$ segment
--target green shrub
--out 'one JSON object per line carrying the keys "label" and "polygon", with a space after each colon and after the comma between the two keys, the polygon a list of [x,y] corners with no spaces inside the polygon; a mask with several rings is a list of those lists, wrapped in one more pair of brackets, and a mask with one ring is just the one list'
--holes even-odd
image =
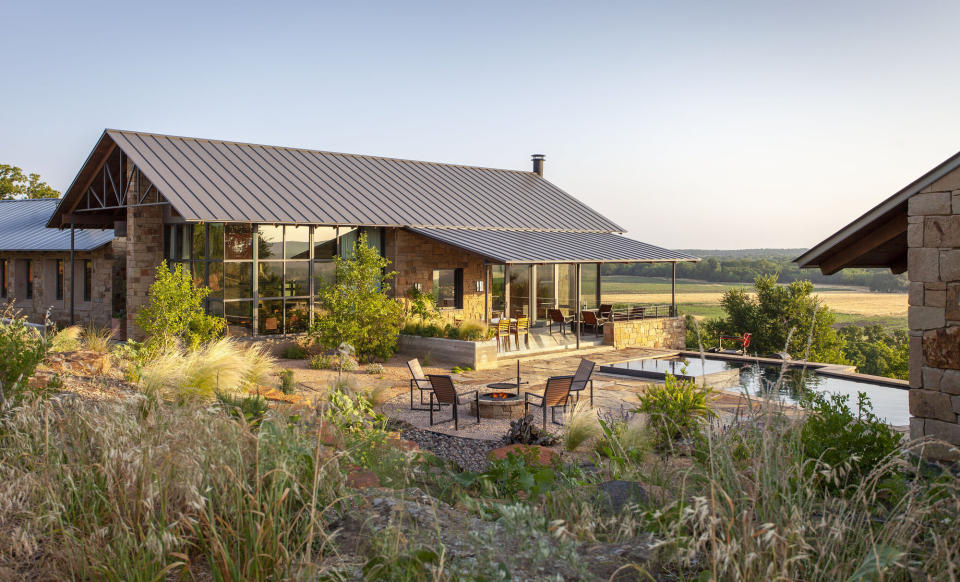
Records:
{"label": "green shrub", "polygon": [[640,406],[634,411],[648,414],[655,444],[660,448],[672,448],[675,442],[681,439],[697,439],[703,435],[703,423],[715,414],[709,407],[710,389],[699,385],[692,379],[681,379],[667,373],[664,385],[657,385],[639,394]]}
{"label": "green shrub", "polygon": [[37,366],[46,357],[46,345],[43,338],[35,329],[27,326],[27,319],[14,310],[12,306],[8,306],[3,312],[2,317],[10,323],[0,323],[0,403],[19,400],[27,389],[29,380],[33,375]]}
{"label": "green shrub", "polygon": [[467,320],[462,323],[459,328],[459,338],[468,341],[480,341],[488,339],[493,336],[493,330],[488,326],[482,322],[474,320]]}
{"label": "green shrub", "polygon": [[149,303],[136,315],[136,323],[147,336],[147,345],[154,351],[180,344],[190,349],[221,337],[225,329],[225,320],[221,317],[207,315],[204,308],[204,302],[211,290],[206,287],[194,287],[192,278],[179,262],[171,272],[165,260],[155,270],[155,280],[149,291]]}
{"label": "green shrub", "polygon": [[361,234],[350,258],[335,257],[336,282],[322,287],[317,293],[317,304],[321,311],[309,333],[324,347],[330,349],[345,343],[352,345],[359,357],[366,360],[376,357],[387,359],[395,352],[398,334],[403,321],[403,308],[400,302],[390,297],[389,282],[396,273],[384,271],[390,262],[381,256],[377,250],[367,245],[366,234]]}
{"label": "green shrub", "polygon": [[372,363],[367,369],[367,373],[373,375],[384,375],[385,369],[382,363]]}
{"label": "green shrub", "polygon": [[332,369],[334,366],[334,357],[329,355],[316,355],[311,358],[309,364],[309,368],[316,370]]}
{"label": "green shrub", "polygon": [[216,396],[218,401],[229,413],[235,417],[243,420],[247,423],[254,426],[258,426],[269,409],[268,401],[258,394],[242,395],[234,395],[221,393],[217,392]]}
{"label": "green shrub", "polygon": [[309,355],[307,349],[297,344],[296,344],[285,347],[281,352],[280,357],[284,359],[306,359]]}
{"label": "green shrub", "polygon": [[278,376],[280,381],[279,388],[280,391],[285,394],[292,394],[295,390],[294,374],[293,370],[285,369],[278,372]]}
{"label": "green shrub", "polygon": [[[823,484],[830,488],[842,488],[848,483],[858,483],[887,457],[897,452],[903,437],[875,415],[870,401],[864,392],[859,392],[855,413],[849,406],[849,395],[813,393],[807,405],[807,414],[801,428],[801,440],[804,457],[814,459],[830,467],[844,470],[831,472],[837,477],[831,480],[824,479]],[[811,463],[810,470],[816,466]]]}
{"label": "green shrub", "polygon": [[78,350],[80,346],[80,337],[83,330],[78,326],[69,326],[57,332],[48,342],[48,352],[68,352]]}

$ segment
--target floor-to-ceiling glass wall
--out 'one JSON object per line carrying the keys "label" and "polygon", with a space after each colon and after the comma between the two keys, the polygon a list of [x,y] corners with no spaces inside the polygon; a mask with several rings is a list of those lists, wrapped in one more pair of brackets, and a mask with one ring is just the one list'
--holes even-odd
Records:
{"label": "floor-to-ceiling glass wall", "polygon": [[[308,329],[316,291],[335,280],[333,257],[340,251],[341,256],[351,257],[360,230],[349,227],[340,227],[342,238],[338,241],[338,227],[299,225],[266,225],[209,223],[169,225],[165,228],[165,254],[172,269],[176,263],[182,263],[197,285],[206,285],[212,290],[206,305],[210,313],[224,315],[230,335],[301,333]],[[368,244],[379,250],[382,246],[382,229],[364,228]]]}
{"label": "floor-to-ceiling glass wall", "polygon": [[509,282],[509,308],[511,317],[530,316],[530,266],[526,265],[509,265],[507,271]]}
{"label": "floor-to-ceiling glass wall", "polygon": [[556,266],[557,276],[557,291],[558,307],[564,315],[574,315],[576,311],[576,265],[572,264],[561,264]]}
{"label": "floor-to-ceiling glass wall", "polygon": [[581,301],[583,309],[597,309],[599,306],[599,264],[581,264]]}
{"label": "floor-to-ceiling glass wall", "polygon": [[489,286],[491,318],[496,318],[504,315],[506,298],[505,291],[505,265],[490,265],[490,279]]}
{"label": "floor-to-ceiling glass wall", "polygon": [[536,277],[537,281],[536,290],[536,298],[537,310],[536,317],[538,321],[546,321],[548,314],[548,310],[554,308],[557,298],[556,272],[557,270],[553,264],[536,265]]}

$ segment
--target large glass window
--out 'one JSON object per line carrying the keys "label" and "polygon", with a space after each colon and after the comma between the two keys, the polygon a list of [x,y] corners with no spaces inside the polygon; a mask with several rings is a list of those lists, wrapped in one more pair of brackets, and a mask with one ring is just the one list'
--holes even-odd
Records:
{"label": "large glass window", "polygon": [[307,330],[309,322],[308,300],[288,300],[285,301],[285,325],[286,333],[301,333]]}
{"label": "large glass window", "polygon": [[589,309],[595,309],[599,307],[598,264],[583,264],[581,267],[581,298],[584,308]]}
{"label": "large glass window", "polygon": [[282,296],[283,280],[283,267],[284,263],[281,261],[258,261],[258,267],[259,273],[258,280],[260,297],[278,297]]}
{"label": "large glass window", "polygon": [[556,265],[557,275],[557,290],[558,308],[566,315],[573,315],[576,311],[576,265],[571,264]]}
{"label": "large glass window", "polygon": [[366,236],[367,245],[378,250],[381,255],[383,254],[382,243],[382,228],[363,227],[359,230],[361,234]]}
{"label": "large glass window", "polygon": [[355,250],[355,246],[359,237],[359,228],[340,227],[339,232],[339,241],[338,245],[339,251],[339,255],[344,258],[349,258],[353,256]]}
{"label": "large glass window", "polygon": [[320,260],[323,259],[331,259],[336,255],[337,249],[337,231],[336,227],[313,227],[313,234],[314,259]]}
{"label": "large glass window", "polygon": [[261,225],[257,228],[258,234],[258,260],[283,259],[283,226]]}
{"label": "large glass window", "polygon": [[537,282],[536,294],[537,308],[537,319],[545,319],[547,316],[547,310],[554,308],[556,300],[555,269],[553,264],[536,266]]}
{"label": "large glass window", "polygon": [[226,299],[253,299],[253,262],[228,262],[224,264],[224,290]]}
{"label": "large glass window", "polygon": [[56,259],[56,300],[64,300],[64,259]]}
{"label": "large glass window", "polygon": [[253,238],[252,225],[248,224],[227,224],[224,228],[225,247],[224,256],[225,260],[253,260]]}
{"label": "large glass window", "polygon": [[529,273],[530,268],[525,265],[511,265],[507,268],[509,280],[510,312],[510,317],[526,316],[530,316],[529,305],[530,288]]}
{"label": "large glass window", "polygon": [[462,269],[442,269],[433,271],[433,293],[436,304],[439,308],[455,308],[459,309],[463,307]]}
{"label": "large glass window", "polygon": [[212,260],[222,260],[224,256],[224,225],[221,223],[212,223],[208,225],[209,252],[208,257]]}
{"label": "large glass window", "polygon": [[306,260],[310,258],[310,246],[309,242],[310,228],[306,226],[285,226],[285,251],[284,258],[289,259],[299,259]]}
{"label": "large glass window", "polygon": [[283,300],[261,300],[258,304],[258,330],[261,335],[281,334],[283,330]]}
{"label": "large glass window", "polygon": [[284,296],[309,296],[309,262],[305,261],[287,261],[285,267]]}
{"label": "large glass window", "polygon": [[505,265],[491,265],[490,270],[490,292],[492,317],[502,316],[505,309]]}
{"label": "large glass window", "polygon": [[224,315],[227,322],[229,333],[234,336],[247,336],[253,334],[252,301],[232,301],[224,303]]}

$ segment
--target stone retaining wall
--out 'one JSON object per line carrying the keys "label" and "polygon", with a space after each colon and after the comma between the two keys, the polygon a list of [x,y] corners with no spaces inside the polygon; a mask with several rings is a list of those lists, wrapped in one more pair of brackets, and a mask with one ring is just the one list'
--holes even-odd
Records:
{"label": "stone retaining wall", "polygon": [[684,349],[686,342],[686,332],[684,319],[678,317],[668,318],[645,319],[613,322],[604,325],[604,344],[611,345],[616,349],[620,349],[632,347],[644,347],[678,349]]}
{"label": "stone retaining wall", "polygon": [[458,365],[466,365],[478,370],[495,368],[497,364],[497,353],[496,342],[492,340],[477,342],[440,338],[424,337],[400,334],[398,345],[398,352],[409,356],[422,358],[428,353],[431,359]]}

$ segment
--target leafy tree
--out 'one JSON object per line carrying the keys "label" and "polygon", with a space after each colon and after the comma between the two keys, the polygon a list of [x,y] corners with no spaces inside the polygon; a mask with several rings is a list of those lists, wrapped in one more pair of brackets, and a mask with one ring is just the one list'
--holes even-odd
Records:
{"label": "leafy tree", "polygon": [[903,330],[896,330],[891,333],[886,331],[881,325],[859,326],[852,325],[841,328],[838,333],[844,343],[843,352],[846,360],[855,365],[860,373],[903,379],[908,379],[909,349],[908,334]]}
{"label": "leafy tree", "polygon": [[206,287],[195,287],[192,278],[179,262],[171,272],[165,260],[156,268],[155,280],[149,291],[149,303],[136,315],[136,324],[147,334],[147,343],[151,350],[170,346],[180,343],[191,349],[222,336],[225,328],[225,320],[221,317],[207,315],[203,303],[211,291]]}
{"label": "leafy tree", "polygon": [[335,257],[336,282],[322,287],[318,293],[317,302],[321,312],[316,319],[310,333],[325,348],[331,349],[346,343],[353,346],[359,358],[368,360],[374,357],[389,358],[396,349],[397,338],[403,319],[403,306],[388,295],[390,289],[389,282],[396,273],[384,271],[391,262],[381,256],[377,250],[369,246],[364,233],[355,244],[355,251],[350,258]]}
{"label": "leafy tree", "polygon": [[21,168],[5,164],[0,164],[0,200],[51,198],[56,198],[60,197],[60,192],[54,189],[40,179],[40,175],[35,173],[24,174]]}
{"label": "leafy tree", "polygon": [[16,402],[26,394],[29,386],[29,380],[33,375],[37,366],[46,357],[47,347],[43,337],[34,329],[28,326],[26,318],[16,311],[11,303],[0,314],[8,323],[0,323],[0,406]]}
{"label": "leafy tree", "polygon": [[[813,284],[808,281],[795,281],[785,285],[778,285],[776,275],[758,276],[754,282],[754,297],[742,289],[732,289],[725,292],[721,301],[726,317],[711,321],[707,326],[714,336],[718,333],[737,335],[747,332],[752,334],[751,349],[762,354],[776,353],[785,350],[794,358],[804,357],[808,338],[813,327],[809,358],[816,361],[843,363],[842,341],[831,326],[835,323],[835,316],[813,292]],[[786,345],[791,329],[790,344]]]}

